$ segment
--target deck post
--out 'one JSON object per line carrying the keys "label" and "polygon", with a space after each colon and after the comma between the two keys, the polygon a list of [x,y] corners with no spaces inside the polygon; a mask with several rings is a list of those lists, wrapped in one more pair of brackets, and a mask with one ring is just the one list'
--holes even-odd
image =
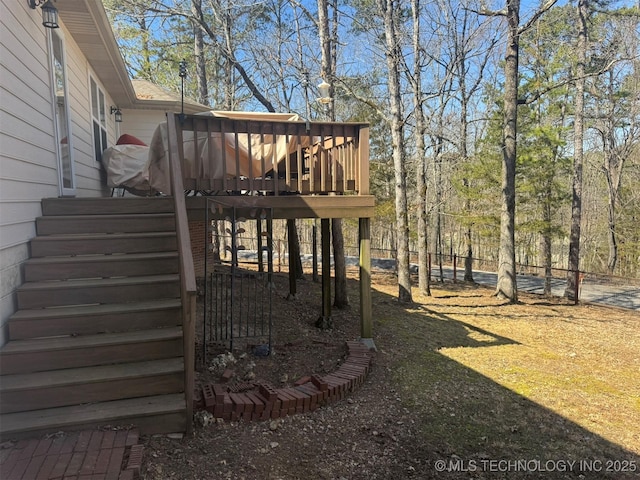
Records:
{"label": "deck post", "polygon": [[372,339],[372,306],[371,283],[371,264],[370,241],[370,218],[359,218],[359,261],[360,295],[361,338],[365,339]]}
{"label": "deck post", "polygon": [[321,273],[322,277],[321,285],[322,293],[322,308],[321,315],[316,324],[317,328],[328,329],[332,327],[331,310],[331,288],[330,237],[330,219],[326,218],[321,218],[321,255],[322,269]]}
{"label": "deck post", "polygon": [[288,254],[288,261],[289,293],[286,299],[295,299],[297,294],[296,273],[296,266],[295,262],[299,259],[295,258],[294,236],[297,235],[295,221],[294,219],[288,219],[286,223],[287,225]]}

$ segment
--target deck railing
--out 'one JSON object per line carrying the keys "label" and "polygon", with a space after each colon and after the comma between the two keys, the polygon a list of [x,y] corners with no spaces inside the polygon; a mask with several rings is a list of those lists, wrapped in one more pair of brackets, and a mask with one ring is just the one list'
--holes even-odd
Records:
{"label": "deck railing", "polygon": [[[168,133],[170,185],[175,207],[177,241],[179,251],[182,311],[183,345],[185,385],[186,417],[186,425],[187,433],[192,433],[193,403],[195,356],[195,341],[196,285],[195,272],[191,247],[183,182],[180,164],[173,160],[178,158],[179,143],[176,129],[169,128]],[[176,121],[175,114],[168,112],[167,119],[169,125],[175,125]]]}
{"label": "deck railing", "polygon": [[169,134],[174,128],[178,151],[174,153],[180,158],[185,189],[212,193],[221,192],[257,192],[268,195],[348,193],[369,195],[369,131],[368,124],[320,122],[254,120],[198,115],[174,115],[168,126]]}

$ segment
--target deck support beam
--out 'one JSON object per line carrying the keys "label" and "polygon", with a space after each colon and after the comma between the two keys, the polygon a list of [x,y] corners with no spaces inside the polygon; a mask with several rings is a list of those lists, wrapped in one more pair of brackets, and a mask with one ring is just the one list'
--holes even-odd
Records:
{"label": "deck support beam", "polygon": [[372,306],[371,283],[370,223],[370,218],[359,218],[359,262],[360,296],[361,339],[372,339]]}
{"label": "deck support beam", "polygon": [[330,219],[326,218],[321,218],[321,257],[322,264],[321,269],[322,281],[321,279],[322,297],[322,306],[321,315],[316,324],[317,328],[328,329],[332,327],[331,308],[331,263],[330,240],[331,236],[330,229]]}

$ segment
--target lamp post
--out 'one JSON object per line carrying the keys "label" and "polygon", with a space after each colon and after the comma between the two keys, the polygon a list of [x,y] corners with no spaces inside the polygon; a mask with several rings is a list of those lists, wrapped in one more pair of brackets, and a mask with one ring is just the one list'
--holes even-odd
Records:
{"label": "lamp post", "polygon": [[182,60],[179,64],[179,76],[181,79],[181,112],[179,115],[180,122],[183,123],[185,118],[184,109],[184,82],[187,75],[187,67],[186,60]]}

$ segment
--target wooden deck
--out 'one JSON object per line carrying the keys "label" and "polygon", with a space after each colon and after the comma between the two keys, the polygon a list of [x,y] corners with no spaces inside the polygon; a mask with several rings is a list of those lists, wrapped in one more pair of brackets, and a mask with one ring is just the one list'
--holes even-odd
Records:
{"label": "wooden deck", "polygon": [[[309,218],[372,218],[374,214],[375,198],[370,195],[297,195],[277,196],[219,195],[215,197],[216,203],[239,209],[239,214],[243,215],[242,210],[249,210],[257,208],[273,208],[273,218],[284,219]],[[198,196],[188,196],[186,202],[189,220],[205,220],[206,197]]]}

